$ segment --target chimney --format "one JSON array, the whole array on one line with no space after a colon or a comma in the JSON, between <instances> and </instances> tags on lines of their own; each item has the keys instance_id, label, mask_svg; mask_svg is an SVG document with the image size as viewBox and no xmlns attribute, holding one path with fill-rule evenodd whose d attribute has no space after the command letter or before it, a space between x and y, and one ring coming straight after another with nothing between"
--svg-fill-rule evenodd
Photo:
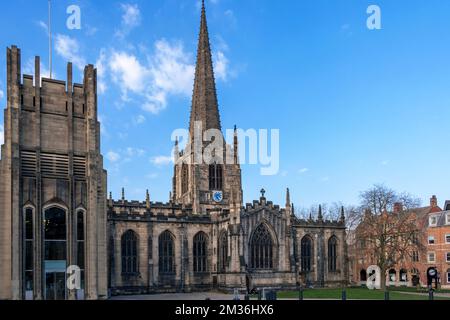
<instances>
[{"instance_id":1,"label":"chimney","mask_svg":"<svg viewBox=\"0 0 450 320\"><path fill-rule=\"evenodd\" d=\"M437 207L437 199L436 195L433 195L430 199L430 205L432 208Z\"/></svg>"},{"instance_id":2,"label":"chimney","mask_svg":"<svg viewBox=\"0 0 450 320\"><path fill-rule=\"evenodd\" d=\"M393 212L396 213L400 213L403 209L403 204L400 202L396 202L395 204L394 202L394 207Z\"/></svg>"}]
</instances>

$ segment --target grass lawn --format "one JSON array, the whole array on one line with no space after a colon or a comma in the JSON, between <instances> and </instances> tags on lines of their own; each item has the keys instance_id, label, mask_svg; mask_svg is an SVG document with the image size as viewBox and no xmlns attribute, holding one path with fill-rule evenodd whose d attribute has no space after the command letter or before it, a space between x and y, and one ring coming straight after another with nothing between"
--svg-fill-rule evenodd
<instances>
[{"instance_id":1,"label":"grass lawn","mask_svg":"<svg viewBox=\"0 0 450 320\"><path fill-rule=\"evenodd\" d=\"M304 299L341 299L342 292L342 288L319 288L315 289L308 289L304 290L303 295ZM347 299L382 300L384 300L384 292L379 290L370 290L366 288L346 288L347 295ZM390 291L390 300L428 300L428 296L425 296L409 294L396 291L392 288ZM291 298L298 299L299 295L299 291L281 291L276 294L279 299L287 298ZM450 299L435 297L436 300L450 300Z\"/></svg>"}]
</instances>

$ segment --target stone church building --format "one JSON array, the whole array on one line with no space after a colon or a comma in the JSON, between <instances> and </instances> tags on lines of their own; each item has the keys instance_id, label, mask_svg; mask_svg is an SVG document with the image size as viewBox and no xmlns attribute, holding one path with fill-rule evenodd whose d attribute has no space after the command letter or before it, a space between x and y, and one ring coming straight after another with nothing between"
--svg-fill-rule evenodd
<instances>
[{"instance_id":1,"label":"stone church building","mask_svg":"<svg viewBox=\"0 0 450 320\"><path fill-rule=\"evenodd\" d=\"M244 205L238 150L239 145L236 133L232 145L226 145L222 154L215 155L212 163L198 163L194 160L196 147L192 137L183 151L175 146L173 184L170 202L164 203L151 201L148 191L145 201L128 201L123 190L121 199L115 200L107 196L107 176L100 151L100 127L97 114L97 71L91 64L85 67L83 84L72 83L72 64L68 64L66 81L40 78L40 60L36 57L35 76L21 75L21 50L14 46L7 49L7 106L5 112L5 142L1 149L0 172L0 299L105 299L111 294L170 292L187 292L199 290L250 290L254 288L294 288L298 285L335 286L345 283L348 279L344 213L338 221L324 220L320 211L317 219L300 220L294 214L288 189L284 209L267 200L262 189L260 199ZM199 122L203 130L221 128L205 10L203 5L189 131L194 136L195 127ZM67 286L68 266L77 266L81 284L75 287ZM232 161L216 161L230 156Z\"/></svg>"}]
</instances>

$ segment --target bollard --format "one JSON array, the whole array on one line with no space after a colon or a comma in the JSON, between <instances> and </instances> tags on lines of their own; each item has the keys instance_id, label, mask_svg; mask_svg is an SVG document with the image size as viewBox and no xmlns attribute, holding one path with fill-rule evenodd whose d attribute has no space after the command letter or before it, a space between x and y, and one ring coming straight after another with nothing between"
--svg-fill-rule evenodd
<instances>
[{"instance_id":1,"label":"bollard","mask_svg":"<svg viewBox=\"0 0 450 320\"><path fill-rule=\"evenodd\" d=\"M299 290L299 300L303 300L304 299L303 294L303 289L302 286Z\"/></svg>"},{"instance_id":2,"label":"bollard","mask_svg":"<svg viewBox=\"0 0 450 320\"><path fill-rule=\"evenodd\" d=\"M347 290L342 290L342 299L343 301L347 300L346 291Z\"/></svg>"},{"instance_id":3,"label":"bollard","mask_svg":"<svg viewBox=\"0 0 450 320\"><path fill-rule=\"evenodd\" d=\"M432 289L430 289L429 292L429 300L434 300L434 293Z\"/></svg>"},{"instance_id":4,"label":"bollard","mask_svg":"<svg viewBox=\"0 0 450 320\"><path fill-rule=\"evenodd\" d=\"M389 297L390 299L389 295L389 291L387 289L385 292L385 296L384 300L390 300Z\"/></svg>"},{"instance_id":5,"label":"bollard","mask_svg":"<svg viewBox=\"0 0 450 320\"><path fill-rule=\"evenodd\" d=\"M262 292L260 289L258 292L258 300L262 300Z\"/></svg>"}]
</instances>

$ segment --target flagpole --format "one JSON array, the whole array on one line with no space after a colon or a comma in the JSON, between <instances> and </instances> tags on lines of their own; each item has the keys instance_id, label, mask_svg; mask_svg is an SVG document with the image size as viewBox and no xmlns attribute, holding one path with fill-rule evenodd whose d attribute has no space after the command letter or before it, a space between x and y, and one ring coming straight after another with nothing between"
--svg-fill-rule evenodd
<instances>
[{"instance_id":1,"label":"flagpole","mask_svg":"<svg viewBox=\"0 0 450 320\"><path fill-rule=\"evenodd\" d=\"M51 0L48 0L48 25L49 49L49 74L50 80L52 77L52 39L51 20Z\"/></svg>"}]
</instances>

